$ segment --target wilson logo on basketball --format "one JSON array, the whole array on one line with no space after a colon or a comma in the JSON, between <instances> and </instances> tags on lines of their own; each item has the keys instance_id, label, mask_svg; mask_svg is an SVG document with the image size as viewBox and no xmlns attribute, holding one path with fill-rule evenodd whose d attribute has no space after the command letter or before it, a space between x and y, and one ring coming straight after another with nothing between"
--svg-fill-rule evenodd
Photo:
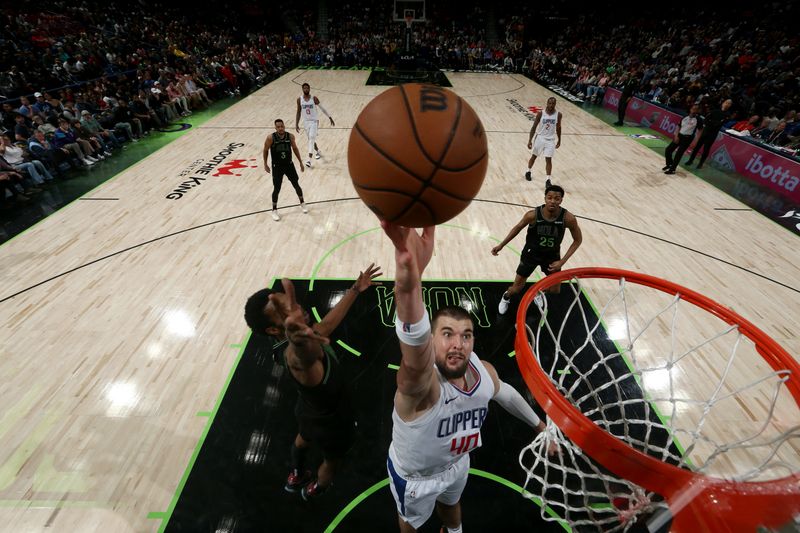
<instances>
[{"instance_id":1,"label":"wilson logo on basketball","mask_svg":"<svg viewBox=\"0 0 800 533\"><path fill-rule=\"evenodd\" d=\"M235 159L217 168L217 171L211 176L222 176L224 175L241 176L241 173L237 173L234 171L247 168L258 168L258 165L247 164L249 162L256 161L256 159L252 158L250 159Z\"/></svg>"}]
</instances>

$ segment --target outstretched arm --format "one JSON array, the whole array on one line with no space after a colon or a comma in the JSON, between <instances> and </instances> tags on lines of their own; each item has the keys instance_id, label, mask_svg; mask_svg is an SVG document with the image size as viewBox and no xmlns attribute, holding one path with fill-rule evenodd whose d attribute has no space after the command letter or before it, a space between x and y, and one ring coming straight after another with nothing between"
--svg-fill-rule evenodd
<instances>
[{"instance_id":1,"label":"outstretched arm","mask_svg":"<svg viewBox=\"0 0 800 533\"><path fill-rule=\"evenodd\" d=\"M538 417L529 404L515 388L500 380L496 370L493 365L485 361L481 361L493 380L495 391L492 399L502 406L506 411L535 429L539 432L544 432L547 428L546 424ZM549 444L548 453L551 456L559 450L557 443L554 441Z\"/></svg>"},{"instance_id":2,"label":"outstretched arm","mask_svg":"<svg viewBox=\"0 0 800 533\"><path fill-rule=\"evenodd\" d=\"M535 220L535 211L531 210L525 214L522 218L510 231L500 244L492 248L491 253L496 256L502 249L504 247L520 233L520 231Z\"/></svg>"},{"instance_id":3,"label":"outstretched arm","mask_svg":"<svg viewBox=\"0 0 800 533\"><path fill-rule=\"evenodd\" d=\"M396 329L400 343L402 358L397 376L398 392L395 404L401 417L410 416L416 408L429 394L434 379L433 364L434 353L431 341L430 321L425 308L422 296L421 276L433 253L434 239L434 227L425 227L421 236L415 230L381 220L381 225L395 246L396 278L394 292L397 316Z\"/></svg>"},{"instance_id":4,"label":"outstretched arm","mask_svg":"<svg viewBox=\"0 0 800 533\"><path fill-rule=\"evenodd\" d=\"M374 278L382 275L381 268L373 264L369 265L365 271L360 272L358 277L354 283L331 311L328 312L319 324L313 328L321 335L327 337L335 330L345 317L358 295L365 291L371 286L375 284Z\"/></svg>"},{"instance_id":5,"label":"outstretched arm","mask_svg":"<svg viewBox=\"0 0 800 533\"><path fill-rule=\"evenodd\" d=\"M301 108L300 97L298 97L296 103L297 103L296 116L296 132L299 132L299 124L301 113Z\"/></svg>"},{"instance_id":6,"label":"outstretched arm","mask_svg":"<svg viewBox=\"0 0 800 533\"><path fill-rule=\"evenodd\" d=\"M322 350L321 343L329 344L329 339L308 326L306 315L296 301L293 283L287 277L281 280L284 289L284 293L274 293L269 296L269 303L267 309L273 308L282 322L286 337L290 345L287 349L287 358L296 357L302 366L306 367L311 365L322 356Z\"/></svg>"}]
</instances>

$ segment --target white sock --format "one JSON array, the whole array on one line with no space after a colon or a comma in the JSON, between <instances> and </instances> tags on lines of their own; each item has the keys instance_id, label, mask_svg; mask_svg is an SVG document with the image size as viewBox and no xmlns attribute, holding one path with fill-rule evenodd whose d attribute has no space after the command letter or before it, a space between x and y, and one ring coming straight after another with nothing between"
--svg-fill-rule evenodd
<instances>
[{"instance_id":1,"label":"white sock","mask_svg":"<svg viewBox=\"0 0 800 533\"><path fill-rule=\"evenodd\" d=\"M455 528L447 528L448 533L463 533L462 526L461 524Z\"/></svg>"}]
</instances>

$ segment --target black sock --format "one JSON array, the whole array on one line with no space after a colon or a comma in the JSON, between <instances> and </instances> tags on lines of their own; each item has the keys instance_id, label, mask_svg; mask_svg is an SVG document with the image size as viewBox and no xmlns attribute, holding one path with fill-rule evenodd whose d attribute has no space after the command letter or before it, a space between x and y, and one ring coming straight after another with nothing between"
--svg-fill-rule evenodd
<instances>
[{"instance_id":1,"label":"black sock","mask_svg":"<svg viewBox=\"0 0 800 533\"><path fill-rule=\"evenodd\" d=\"M305 465L308 448L298 448L294 442L292 444L290 453L292 468L302 472L305 470Z\"/></svg>"}]
</instances>

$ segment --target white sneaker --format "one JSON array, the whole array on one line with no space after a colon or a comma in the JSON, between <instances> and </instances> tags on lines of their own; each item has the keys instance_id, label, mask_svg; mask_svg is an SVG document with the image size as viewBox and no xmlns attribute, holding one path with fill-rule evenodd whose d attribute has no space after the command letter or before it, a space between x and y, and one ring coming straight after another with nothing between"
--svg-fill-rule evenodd
<instances>
[{"instance_id":1,"label":"white sneaker","mask_svg":"<svg viewBox=\"0 0 800 533\"><path fill-rule=\"evenodd\" d=\"M533 300L537 307L541 309L544 307L544 293L538 292L540 293L537 293Z\"/></svg>"},{"instance_id":2,"label":"white sneaker","mask_svg":"<svg viewBox=\"0 0 800 533\"><path fill-rule=\"evenodd\" d=\"M85 158L81 161L85 166L91 166L95 164L96 163Z\"/></svg>"},{"instance_id":3,"label":"white sneaker","mask_svg":"<svg viewBox=\"0 0 800 533\"><path fill-rule=\"evenodd\" d=\"M87 154L86 158L89 162L90 161L94 163L97 163L98 161L98 159L92 156L88 155Z\"/></svg>"},{"instance_id":4,"label":"white sneaker","mask_svg":"<svg viewBox=\"0 0 800 533\"><path fill-rule=\"evenodd\" d=\"M321 152L317 151L315 157L317 160L321 159L322 155Z\"/></svg>"},{"instance_id":5,"label":"white sneaker","mask_svg":"<svg viewBox=\"0 0 800 533\"><path fill-rule=\"evenodd\" d=\"M501 297L500 304L499 302L498 308L498 312L502 315L506 313L508 309L510 303L510 299L505 299L505 297Z\"/></svg>"},{"instance_id":6,"label":"white sneaker","mask_svg":"<svg viewBox=\"0 0 800 533\"><path fill-rule=\"evenodd\" d=\"M301 208L303 213L307 213L309 212L308 209L305 204L301 202Z\"/></svg>"},{"instance_id":7,"label":"white sneaker","mask_svg":"<svg viewBox=\"0 0 800 533\"><path fill-rule=\"evenodd\" d=\"M305 162L305 166L308 168L310 168L312 167L312 163L310 159L309 159Z\"/></svg>"},{"instance_id":8,"label":"white sneaker","mask_svg":"<svg viewBox=\"0 0 800 533\"><path fill-rule=\"evenodd\" d=\"M271 216L274 221L279 221L280 219L280 217L275 209L271 211Z\"/></svg>"}]
</instances>

